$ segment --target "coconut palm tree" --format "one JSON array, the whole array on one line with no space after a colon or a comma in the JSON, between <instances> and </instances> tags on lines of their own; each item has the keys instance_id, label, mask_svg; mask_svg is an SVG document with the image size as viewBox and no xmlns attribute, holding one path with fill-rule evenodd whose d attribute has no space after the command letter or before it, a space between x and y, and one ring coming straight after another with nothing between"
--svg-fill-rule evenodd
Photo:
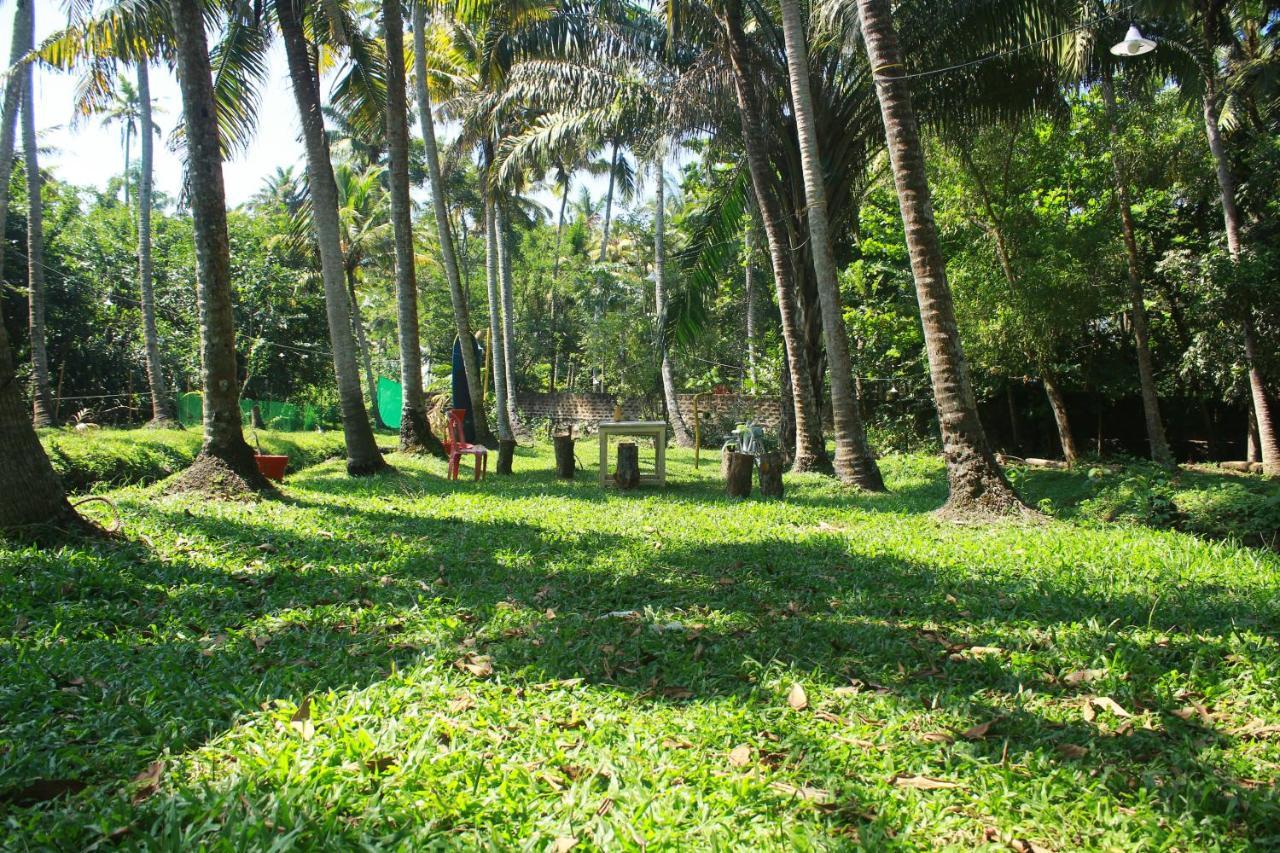
<instances>
[{"instance_id":1,"label":"coconut palm tree","mask_svg":"<svg viewBox=\"0 0 1280 853\"><path fill-rule=\"evenodd\" d=\"M302 17L306 8L293 0L279 0L274 6L282 35L291 82L301 122L305 149L312 224L320 257L327 319L347 450L347 471L354 476L365 476L383 472L387 466L376 443L362 395L351 324L351 306L345 285L338 206L338 193L324 130L318 73L311 60L313 50L304 33ZM421 381L415 362L413 373Z\"/></svg>"},{"instance_id":2,"label":"coconut palm tree","mask_svg":"<svg viewBox=\"0 0 1280 853\"><path fill-rule=\"evenodd\" d=\"M442 48L429 54L427 36L427 0L415 0L413 8L413 25L415 84L432 200L432 205L443 264L448 282L456 332L463 345L460 350L473 409L478 441L482 444L494 444L485 413L482 373L472 347L465 343L474 339L467 296L464 290L452 234L432 111L431 84L428 75L428 57L455 59L454 66L461 69L466 61L449 50L448 38L442 35L436 46Z\"/></svg>"},{"instance_id":3,"label":"coconut palm tree","mask_svg":"<svg viewBox=\"0 0 1280 853\"><path fill-rule=\"evenodd\" d=\"M34 526L88 528L67 501L61 483L53 469L35 431L16 376L17 368L5 324L0 317L0 535L31 531ZM15 146L16 127L20 105L24 73L13 70L30 49L32 0L16 0L8 79L6 83L3 110L0 116L0 174L10 174ZM0 233L4 233L8 210L8 180L0 188ZM0 246L0 274L3 268L3 246Z\"/></svg>"},{"instance_id":4,"label":"coconut palm tree","mask_svg":"<svg viewBox=\"0 0 1280 853\"><path fill-rule=\"evenodd\" d=\"M36 427L48 426L52 421L54 408L51 390L46 340L45 307L43 210L41 190L43 183L39 168L34 109L34 67L27 65L22 69L22 136L28 201L27 232L29 325L31 342L33 422ZM27 31L22 38L29 47L34 41L34 10L25 16Z\"/></svg>"},{"instance_id":5,"label":"coconut palm tree","mask_svg":"<svg viewBox=\"0 0 1280 853\"><path fill-rule=\"evenodd\" d=\"M937 404L950 490L946 509L963 514L977 510L1000 513L1026 509L994 458L981 423L960 340L952 298L933 215L923 151L907 81L903 79L905 68L888 0L856 0L867 57L873 72L915 280L935 400Z\"/></svg>"},{"instance_id":6,"label":"coconut palm tree","mask_svg":"<svg viewBox=\"0 0 1280 853\"><path fill-rule=\"evenodd\" d=\"M665 229L666 203L665 188L666 178L663 167L665 152L660 149L654 163L655 178L654 247L654 284L655 312L660 321L667 314L667 305ZM694 446L694 438L680 411L666 334L659 334L660 376L668 420L672 427L674 440L677 446L690 447Z\"/></svg>"},{"instance_id":7,"label":"coconut palm tree","mask_svg":"<svg viewBox=\"0 0 1280 853\"><path fill-rule=\"evenodd\" d=\"M166 427L177 425L176 414L163 373L156 319L153 279L152 236L153 178L154 164L153 133L159 130L152 117L153 106L151 98L148 59L144 57L136 62L138 86L139 119L141 128L140 145L140 170L138 194L138 258L145 361L152 406L151 426ZM126 176L128 171L126 152Z\"/></svg>"},{"instance_id":8,"label":"coconut palm tree","mask_svg":"<svg viewBox=\"0 0 1280 853\"><path fill-rule=\"evenodd\" d=\"M815 123L814 104L810 86L806 28L799 0L780 0L791 94L800 146L800 157L807 203L806 218L812 247L810 253L816 274L828 362L836 448L834 466L837 476L843 481L869 491L884 491L884 483L868 444L853 384L853 374L827 214L826 190Z\"/></svg>"},{"instance_id":9,"label":"coconut palm tree","mask_svg":"<svg viewBox=\"0 0 1280 853\"><path fill-rule=\"evenodd\" d=\"M183 0L170 0L169 10L186 133L188 186L195 232L204 396L204 444L194 464L176 481L175 488L217 489L221 493L233 488L227 477L215 477L217 471L230 471L247 488L260 491L273 489L258 470L252 450L244 439L241 423L225 195L222 170L223 151L210 59L202 12L197 4Z\"/></svg>"},{"instance_id":10,"label":"coconut palm tree","mask_svg":"<svg viewBox=\"0 0 1280 853\"><path fill-rule=\"evenodd\" d=\"M139 133L142 122L142 111L139 91L126 79L121 79L111 101L102 112L101 123L105 126L120 124L121 140L124 156L123 189L124 205L129 206L131 202L129 188L132 143L133 137Z\"/></svg>"}]
</instances>

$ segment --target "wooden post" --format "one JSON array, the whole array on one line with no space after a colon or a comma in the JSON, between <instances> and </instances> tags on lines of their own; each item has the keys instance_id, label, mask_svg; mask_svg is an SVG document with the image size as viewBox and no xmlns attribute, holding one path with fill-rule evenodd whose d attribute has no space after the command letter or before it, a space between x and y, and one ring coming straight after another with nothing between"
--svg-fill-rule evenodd
<instances>
[{"instance_id":1,"label":"wooden post","mask_svg":"<svg viewBox=\"0 0 1280 853\"><path fill-rule=\"evenodd\" d=\"M782 498L784 493L783 478L783 458L780 452L775 451L760 454L758 467L760 492L763 497Z\"/></svg>"},{"instance_id":2,"label":"wooden post","mask_svg":"<svg viewBox=\"0 0 1280 853\"><path fill-rule=\"evenodd\" d=\"M514 452L517 442L513 439L500 439L499 444L497 467L496 472L501 475L508 475L512 474L512 467Z\"/></svg>"},{"instance_id":3,"label":"wooden post","mask_svg":"<svg viewBox=\"0 0 1280 853\"><path fill-rule=\"evenodd\" d=\"M736 443L729 443L722 448L721 455L721 479L727 481L730 473L730 464L731 456L738 451L738 447Z\"/></svg>"},{"instance_id":4,"label":"wooden post","mask_svg":"<svg viewBox=\"0 0 1280 853\"><path fill-rule=\"evenodd\" d=\"M622 489L635 489L639 484L640 473L638 459L638 445L633 442L620 442L617 447L617 467L615 473L615 483Z\"/></svg>"},{"instance_id":5,"label":"wooden post","mask_svg":"<svg viewBox=\"0 0 1280 853\"><path fill-rule=\"evenodd\" d=\"M745 498L749 496L752 488L752 474L756 458L752 455L734 451L728 453L729 461L729 469L726 481L726 493L731 497Z\"/></svg>"},{"instance_id":6,"label":"wooden post","mask_svg":"<svg viewBox=\"0 0 1280 853\"><path fill-rule=\"evenodd\" d=\"M553 440L555 453L557 477L563 479L573 479L575 474L575 447L572 433L560 435L554 435Z\"/></svg>"}]
</instances>

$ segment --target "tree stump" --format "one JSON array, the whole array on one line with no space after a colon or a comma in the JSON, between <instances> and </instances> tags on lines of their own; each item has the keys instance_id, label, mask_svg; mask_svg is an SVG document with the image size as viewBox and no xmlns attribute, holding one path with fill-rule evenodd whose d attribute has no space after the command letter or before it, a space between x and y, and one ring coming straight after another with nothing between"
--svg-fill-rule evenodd
<instances>
[{"instance_id":1,"label":"tree stump","mask_svg":"<svg viewBox=\"0 0 1280 853\"><path fill-rule=\"evenodd\" d=\"M782 453L776 451L760 454L758 467L760 492L763 497L782 498L784 493L783 481L782 477L784 465Z\"/></svg>"},{"instance_id":2,"label":"tree stump","mask_svg":"<svg viewBox=\"0 0 1280 853\"><path fill-rule=\"evenodd\" d=\"M615 472L615 482L620 489L635 489L639 484L640 474L638 456L638 446L633 442L622 442L617 447L617 466Z\"/></svg>"},{"instance_id":3,"label":"tree stump","mask_svg":"<svg viewBox=\"0 0 1280 853\"><path fill-rule=\"evenodd\" d=\"M516 441L512 439L501 439L499 443L498 456L496 472L501 475L509 475L513 473L512 467L513 463L514 451L516 447Z\"/></svg>"},{"instance_id":4,"label":"tree stump","mask_svg":"<svg viewBox=\"0 0 1280 853\"><path fill-rule=\"evenodd\" d=\"M721 457L721 479L725 481L729 480L730 468L730 460L732 455L737 451L738 447L736 443L729 443L722 448Z\"/></svg>"},{"instance_id":5,"label":"tree stump","mask_svg":"<svg viewBox=\"0 0 1280 853\"><path fill-rule=\"evenodd\" d=\"M563 479L573 479L575 475L575 447L572 433L562 435L554 435L553 440L555 455L557 477Z\"/></svg>"},{"instance_id":6,"label":"tree stump","mask_svg":"<svg viewBox=\"0 0 1280 853\"><path fill-rule=\"evenodd\" d=\"M752 475L756 459L753 455L732 451L727 453L729 461L726 482L726 492L731 497L745 498L749 496L752 488Z\"/></svg>"}]
</instances>

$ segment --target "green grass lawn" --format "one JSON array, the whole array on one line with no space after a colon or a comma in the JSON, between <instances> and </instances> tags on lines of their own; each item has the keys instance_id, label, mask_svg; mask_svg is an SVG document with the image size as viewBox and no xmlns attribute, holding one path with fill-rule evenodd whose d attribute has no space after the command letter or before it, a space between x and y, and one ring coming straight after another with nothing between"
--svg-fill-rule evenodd
<instances>
[{"instance_id":1,"label":"green grass lawn","mask_svg":"<svg viewBox=\"0 0 1280 853\"><path fill-rule=\"evenodd\" d=\"M447 482L443 463L391 456L399 475L352 481L334 460L289 477L283 499L252 504L157 496L157 486L110 492L123 514L128 544L0 551L0 844L81 848L100 842L173 849L392 846L578 848L801 847L1205 849L1280 846L1280 554L1139 527L1055 520L1038 526L957 526L931 517L946 491L939 461L917 456L883 460L892 495L859 497L815 475L789 478L785 503L732 502L721 496L715 455L695 473L690 453L672 451L669 489L600 493L590 464L574 483L556 482L549 448L519 451L515 478ZM1062 487L1031 474L1024 486L1037 497Z\"/></svg>"}]
</instances>

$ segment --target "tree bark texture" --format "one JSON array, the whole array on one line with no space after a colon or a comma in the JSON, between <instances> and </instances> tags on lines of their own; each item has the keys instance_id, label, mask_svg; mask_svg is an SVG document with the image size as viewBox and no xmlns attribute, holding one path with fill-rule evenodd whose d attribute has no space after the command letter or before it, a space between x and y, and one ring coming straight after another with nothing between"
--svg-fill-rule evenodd
<instances>
[{"instance_id":1,"label":"tree bark texture","mask_svg":"<svg viewBox=\"0 0 1280 853\"><path fill-rule=\"evenodd\" d=\"M308 184L311 199L313 231L319 251L327 321L335 376L342 414L348 473L356 476L371 475L384 469L386 464L376 444L364 401L350 320L351 308L346 287L337 189L325 133L317 73L310 60L311 53L293 0L281 0L277 6L290 78L301 125L307 164Z\"/></svg>"},{"instance_id":2,"label":"tree bark texture","mask_svg":"<svg viewBox=\"0 0 1280 853\"><path fill-rule=\"evenodd\" d=\"M824 468L828 461L800 322L795 281L789 258L790 247L786 239L786 226L769 178L771 168L766 155L763 133L759 120L759 105L753 82L750 57L742 22L740 0L729 0L721 21L727 40L744 146L757 204L760 211L773 269L788 369L791 377L795 433L795 453L792 470L806 471Z\"/></svg>"},{"instance_id":3,"label":"tree bark texture","mask_svg":"<svg viewBox=\"0 0 1280 853\"><path fill-rule=\"evenodd\" d=\"M561 479L574 479L576 466L575 445L572 434L566 435L555 435L553 441L555 454L557 477Z\"/></svg>"},{"instance_id":4,"label":"tree bark texture","mask_svg":"<svg viewBox=\"0 0 1280 853\"><path fill-rule=\"evenodd\" d=\"M507 404L505 354L502 341L501 302L499 290L500 266L495 204L491 194L486 193L485 201L486 249L486 272L489 318L489 358L493 368L494 405L497 416L499 442L510 440L514 437Z\"/></svg>"},{"instance_id":5,"label":"tree bark texture","mask_svg":"<svg viewBox=\"0 0 1280 853\"><path fill-rule=\"evenodd\" d=\"M137 64L137 78L141 128L140 147L140 177L138 189L138 259L145 362L152 407L151 423L160 426L169 426L177 423L176 414L164 376L158 338L153 282L152 238L153 174L154 164L153 123L148 62L141 59Z\"/></svg>"},{"instance_id":6,"label":"tree bark texture","mask_svg":"<svg viewBox=\"0 0 1280 853\"><path fill-rule=\"evenodd\" d=\"M1054 419L1064 460L1068 466L1074 465L1078 459L1078 452L1071 429L1065 398L1058 386L1056 376L1050 371L1042 368L1041 377Z\"/></svg>"},{"instance_id":7,"label":"tree bark texture","mask_svg":"<svg viewBox=\"0 0 1280 853\"><path fill-rule=\"evenodd\" d=\"M760 493L762 497L777 498L781 499L784 495L783 473L784 465L781 452L773 451L761 454L758 461L758 472Z\"/></svg>"},{"instance_id":8,"label":"tree bark texture","mask_svg":"<svg viewBox=\"0 0 1280 853\"><path fill-rule=\"evenodd\" d=\"M47 350L45 284L44 278L42 180L39 169L34 109L34 65L26 65L20 73L23 78L22 105L22 131L28 205L27 231L29 328L32 370L32 421L37 428L52 424L54 404L50 380ZM34 38L34 12L25 17L29 30L25 40L30 45Z\"/></svg>"},{"instance_id":9,"label":"tree bark texture","mask_svg":"<svg viewBox=\"0 0 1280 853\"><path fill-rule=\"evenodd\" d=\"M950 490L946 509L961 513L977 510L1001 513L1025 509L994 458L978 415L975 398L960 341L953 301L937 236L921 141L907 82L899 78L905 70L888 0L857 0L868 59L873 70L914 277L943 444Z\"/></svg>"},{"instance_id":10,"label":"tree bark texture","mask_svg":"<svg viewBox=\"0 0 1280 853\"><path fill-rule=\"evenodd\" d=\"M885 491L884 482L869 446L853 387L849 344L828 224L826 192L816 129L814 125L814 105L810 86L805 27L799 0L781 0L783 28L792 101L798 135L807 209L806 214L812 259L817 285L830 382L836 450L834 460L835 473L844 482L868 491Z\"/></svg>"},{"instance_id":11,"label":"tree bark texture","mask_svg":"<svg viewBox=\"0 0 1280 853\"><path fill-rule=\"evenodd\" d=\"M500 201L495 199L494 211L500 275L499 280L502 314L502 332L501 339L505 380L507 417L513 437L520 428L516 399L515 362L514 296L513 292L511 232L505 211Z\"/></svg>"},{"instance_id":12,"label":"tree bark texture","mask_svg":"<svg viewBox=\"0 0 1280 853\"><path fill-rule=\"evenodd\" d=\"M274 487L258 472L252 449L245 443L241 423L225 195L222 168L222 153L203 16L199 5L188 0L171 0L170 7L188 151L187 172L194 227L202 356L204 444L193 468L213 459L232 469L252 490L271 491Z\"/></svg>"},{"instance_id":13,"label":"tree bark texture","mask_svg":"<svg viewBox=\"0 0 1280 853\"><path fill-rule=\"evenodd\" d=\"M435 222L448 283L456 333L464 344L474 339L470 318L468 301L459 270L458 256L454 246L440 163L427 76L425 33L427 25L426 3L416 1L413 6L414 55L416 90ZM472 403L478 443L488 446L495 443L488 426L484 403L484 379L472 347L465 345L461 347L464 370Z\"/></svg>"},{"instance_id":14,"label":"tree bark texture","mask_svg":"<svg viewBox=\"0 0 1280 853\"><path fill-rule=\"evenodd\" d=\"M617 458L614 478L617 486L622 489L628 490L636 488L639 484L640 478L638 450L638 445L633 442L622 442L617 445Z\"/></svg>"},{"instance_id":15,"label":"tree bark texture","mask_svg":"<svg viewBox=\"0 0 1280 853\"><path fill-rule=\"evenodd\" d=\"M665 178L660 154L656 165L654 257L654 278L655 310L659 324L664 321L666 309ZM678 447L693 447L693 437L680 412L671 360L665 337L660 330L658 336L661 343L660 377L667 415L673 430L674 442Z\"/></svg>"}]
</instances>

